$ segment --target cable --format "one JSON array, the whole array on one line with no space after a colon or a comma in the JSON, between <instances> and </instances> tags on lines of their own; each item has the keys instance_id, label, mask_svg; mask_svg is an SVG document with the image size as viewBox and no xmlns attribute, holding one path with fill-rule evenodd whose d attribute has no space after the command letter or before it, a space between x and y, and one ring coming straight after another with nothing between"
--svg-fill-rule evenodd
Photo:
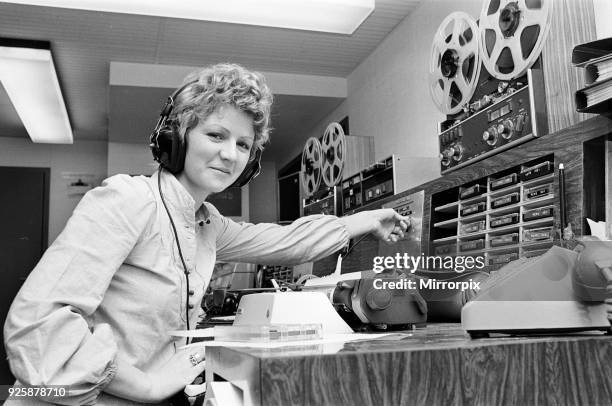
<instances>
[{"instance_id":1,"label":"cable","mask_svg":"<svg viewBox=\"0 0 612 406\"><path fill-rule=\"evenodd\" d=\"M168 215L175 238L180 258L183 266L186 282L186 293L185 314L186 318L187 328L188 330L190 328L189 319L189 294L190 290L189 281L189 272L186 265L181 249L177 231L172 217L164 199L161 187L161 173L164 168L160 165L158 172L158 188L163 205ZM186 345L190 344L189 343L189 337L186 338Z\"/></svg>"},{"instance_id":2,"label":"cable","mask_svg":"<svg viewBox=\"0 0 612 406\"><path fill-rule=\"evenodd\" d=\"M354 243L348 248L343 257L343 259L346 259L355 246L359 244L363 239L367 237L370 233L367 233L362 236Z\"/></svg>"}]
</instances>

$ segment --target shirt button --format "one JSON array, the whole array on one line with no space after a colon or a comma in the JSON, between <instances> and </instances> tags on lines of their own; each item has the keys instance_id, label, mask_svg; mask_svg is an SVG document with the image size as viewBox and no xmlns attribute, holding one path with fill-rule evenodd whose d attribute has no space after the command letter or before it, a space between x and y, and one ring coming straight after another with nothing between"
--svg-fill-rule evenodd
<instances>
[{"instance_id":1,"label":"shirt button","mask_svg":"<svg viewBox=\"0 0 612 406\"><path fill-rule=\"evenodd\" d=\"M195 292L193 291L195 290L189 290L189 292L188 292L190 296L193 296Z\"/></svg>"},{"instance_id":2,"label":"shirt button","mask_svg":"<svg viewBox=\"0 0 612 406\"><path fill-rule=\"evenodd\" d=\"M188 307L189 309L193 309L194 307L194 305L190 303L189 302Z\"/></svg>"}]
</instances>

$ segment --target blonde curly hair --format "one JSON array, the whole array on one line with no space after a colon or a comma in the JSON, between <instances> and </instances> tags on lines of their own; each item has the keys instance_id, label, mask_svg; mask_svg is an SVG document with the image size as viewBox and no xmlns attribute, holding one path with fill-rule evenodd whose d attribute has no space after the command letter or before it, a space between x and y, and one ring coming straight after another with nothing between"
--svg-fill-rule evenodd
<instances>
[{"instance_id":1,"label":"blonde curly hair","mask_svg":"<svg viewBox=\"0 0 612 406\"><path fill-rule=\"evenodd\" d=\"M231 105L252 117L255 136L251 157L257 150L263 150L265 145L269 141L270 123L270 114L273 97L263 75L258 72L248 70L239 64L222 63L208 66L187 76L183 82L183 86L188 85L176 96L173 109L169 119L177 122L180 136L184 138L187 131L198 125L199 121L207 119L216 109L223 105Z\"/></svg>"}]
</instances>

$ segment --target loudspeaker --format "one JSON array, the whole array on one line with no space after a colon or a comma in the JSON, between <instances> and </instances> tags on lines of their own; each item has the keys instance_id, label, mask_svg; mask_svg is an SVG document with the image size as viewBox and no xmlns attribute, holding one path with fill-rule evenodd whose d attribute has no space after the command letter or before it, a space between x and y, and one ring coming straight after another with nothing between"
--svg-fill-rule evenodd
<instances>
[{"instance_id":1,"label":"loudspeaker","mask_svg":"<svg viewBox=\"0 0 612 406\"><path fill-rule=\"evenodd\" d=\"M174 100L183 90L197 81L193 81L184 85L178 89L168 98L161 111L160 116L155 127L150 136L150 146L155 161L159 162L161 166L174 174L180 173L184 168L184 164L186 152L186 144L183 138L179 136L178 123L174 120L169 120L169 117L174 107ZM260 173L261 167L260 161L261 157L261 150L257 149L238 178L230 187L241 187L247 184Z\"/></svg>"}]
</instances>

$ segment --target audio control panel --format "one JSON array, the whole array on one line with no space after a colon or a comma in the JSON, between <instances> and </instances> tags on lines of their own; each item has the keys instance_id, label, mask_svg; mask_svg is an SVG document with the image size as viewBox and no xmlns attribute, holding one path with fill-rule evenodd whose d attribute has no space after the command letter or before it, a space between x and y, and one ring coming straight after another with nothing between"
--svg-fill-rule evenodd
<instances>
[{"instance_id":1,"label":"audio control panel","mask_svg":"<svg viewBox=\"0 0 612 406\"><path fill-rule=\"evenodd\" d=\"M440 124L439 140L440 162L440 168L442 174L458 169L476 161L487 157L539 136L547 134L546 108L544 102L542 81L538 79L541 75L541 70L534 69L529 71L528 75L511 82L499 82L497 91L482 96L469 105L469 110L475 112L464 120L448 120Z\"/></svg>"},{"instance_id":2,"label":"audio control panel","mask_svg":"<svg viewBox=\"0 0 612 406\"><path fill-rule=\"evenodd\" d=\"M340 187L336 186L331 188L323 188L314 193L312 196L305 200L304 209L304 216L317 214L332 215L340 216L341 214Z\"/></svg>"}]
</instances>

